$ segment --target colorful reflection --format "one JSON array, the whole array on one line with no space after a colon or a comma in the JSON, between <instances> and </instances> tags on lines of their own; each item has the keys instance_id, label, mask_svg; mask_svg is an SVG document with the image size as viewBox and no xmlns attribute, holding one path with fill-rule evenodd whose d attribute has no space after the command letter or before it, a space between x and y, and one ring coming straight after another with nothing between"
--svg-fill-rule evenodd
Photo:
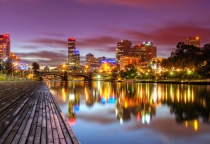
<instances>
[{"instance_id":1,"label":"colorful reflection","mask_svg":"<svg viewBox=\"0 0 210 144\"><path fill-rule=\"evenodd\" d=\"M199 129L199 119L206 123L209 123L210 115L210 91L209 86L201 85L168 84L146 83L113 83L109 82L97 81L86 83L82 81L77 82L73 81L65 85L60 84L56 84L47 83L52 92L57 90L57 95L60 96L60 101L64 102L68 100L68 118L70 124L76 124L76 116L80 111L80 100L84 99L87 106L91 108L94 104L109 105L115 105L115 110L116 116L120 123L123 124L123 122L131 120L131 117L135 117L137 122L139 122L142 124L148 124L152 123L152 118L156 116L156 108L162 105L167 105L170 109L171 114L175 116L176 123L184 123L186 128L190 128L192 127L195 132ZM60 86L61 90L57 88Z\"/></svg>"}]
</instances>

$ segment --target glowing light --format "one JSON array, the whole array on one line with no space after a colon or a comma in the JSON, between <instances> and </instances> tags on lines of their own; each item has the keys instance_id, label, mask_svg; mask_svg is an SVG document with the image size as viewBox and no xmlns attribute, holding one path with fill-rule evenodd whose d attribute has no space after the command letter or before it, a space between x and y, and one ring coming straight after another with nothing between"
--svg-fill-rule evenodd
<instances>
[{"instance_id":1,"label":"glowing light","mask_svg":"<svg viewBox=\"0 0 210 144\"><path fill-rule=\"evenodd\" d=\"M123 124L123 120L124 119L120 118L120 124Z\"/></svg>"},{"instance_id":2,"label":"glowing light","mask_svg":"<svg viewBox=\"0 0 210 144\"><path fill-rule=\"evenodd\" d=\"M194 120L194 130L197 131L198 129L198 120Z\"/></svg>"},{"instance_id":3,"label":"glowing light","mask_svg":"<svg viewBox=\"0 0 210 144\"><path fill-rule=\"evenodd\" d=\"M70 38L67 40L74 41L75 41L75 38Z\"/></svg>"},{"instance_id":4,"label":"glowing light","mask_svg":"<svg viewBox=\"0 0 210 144\"><path fill-rule=\"evenodd\" d=\"M75 118L69 118L69 124L71 125L75 125L76 122Z\"/></svg>"}]
</instances>

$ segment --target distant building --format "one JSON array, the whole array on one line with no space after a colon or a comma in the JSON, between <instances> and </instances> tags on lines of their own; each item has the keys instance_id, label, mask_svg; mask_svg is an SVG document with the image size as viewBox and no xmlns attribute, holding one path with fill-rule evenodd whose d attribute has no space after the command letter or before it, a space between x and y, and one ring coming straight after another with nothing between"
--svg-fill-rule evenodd
<instances>
[{"instance_id":1,"label":"distant building","mask_svg":"<svg viewBox=\"0 0 210 144\"><path fill-rule=\"evenodd\" d=\"M135 47L132 47L129 53L129 57L130 56L141 58L141 61L144 62L148 62L152 60L152 58L155 58L156 56L157 48L153 46L153 43L148 41L147 42L143 42L143 44L139 44L134 46Z\"/></svg>"},{"instance_id":2,"label":"distant building","mask_svg":"<svg viewBox=\"0 0 210 144\"><path fill-rule=\"evenodd\" d=\"M93 54L90 53L86 55L86 65L90 65L95 62L96 59L95 58Z\"/></svg>"},{"instance_id":3,"label":"distant building","mask_svg":"<svg viewBox=\"0 0 210 144\"><path fill-rule=\"evenodd\" d=\"M8 34L3 34L5 35L0 35L0 56L1 60L3 58L5 58L10 56L10 35Z\"/></svg>"},{"instance_id":4,"label":"distant building","mask_svg":"<svg viewBox=\"0 0 210 144\"><path fill-rule=\"evenodd\" d=\"M79 68L80 66L80 54L79 50L75 50L74 53L73 58L74 56L75 64L75 68Z\"/></svg>"},{"instance_id":5,"label":"distant building","mask_svg":"<svg viewBox=\"0 0 210 144\"><path fill-rule=\"evenodd\" d=\"M69 38L68 41L68 61L69 69L76 69L80 67L80 55L79 50L76 50L76 39L74 38Z\"/></svg>"},{"instance_id":6,"label":"distant building","mask_svg":"<svg viewBox=\"0 0 210 144\"><path fill-rule=\"evenodd\" d=\"M130 56L121 56L120 59L120 70L123 70L126 65L133 64L135 66L139 65L141 62L141 58Z\"/></svg>"},{"instance_id":7,"label":"distant building","mask_svg":"<svg viewBox=\"0 0 210 144\"><path fill-rule=\"evenodd\" d=\"M187 40L187 44L190 45L194 45L196 47L200 48L200 37L196 36L197 37L188 37Z\"/></svg>"},{"instance_id":8,"label":"distant building","mask_svg":"<svg viewBox=\"0 0 210 144\"><path fill-rule=\"evenodd\" d=\"M90 72L91 70L91 72L96 71L98 70L100 66L100 62L98 58L95 58L93 54L90 53L86 55L86 63L85 70L86 72Z\"/></svg>"},{"instance_id":9,"label":"distant building","mask_svg":"<svg viewBox=\"0 0 210 144\"><path fill-rule=\"evenodd\" d=\"M128 54L130 51L132 45L131 41L125 40L123 40L117 43L116 54L116 62L118 66L120 63L120 57L123 56L128 55Z\"/></svg>"},{"instance_id":10,"label":"distant building","mask_svg":"<svg viewBox=\"0 0 210 144\"><path fill-rule=\"evenodd\" d=\"M157 48L153 46L153 43L148 41L144 42L143 43L141 46L141 48L144 52L145 50L145 57L143 59L144 62L148 62L152 60L153 57L154 59L157 55Z\"/></svg>"}]
</instances>

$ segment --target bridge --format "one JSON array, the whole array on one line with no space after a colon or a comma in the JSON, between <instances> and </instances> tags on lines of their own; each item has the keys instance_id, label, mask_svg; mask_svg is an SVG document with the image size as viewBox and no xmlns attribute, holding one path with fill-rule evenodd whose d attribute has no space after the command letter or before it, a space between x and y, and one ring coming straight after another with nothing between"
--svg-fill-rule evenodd
<instances>
[{"instance_id":1,"label":"bridge","mask_svg":"<svg viewBox=\"0 0 210 144\"><path fill-rule=\"evenodd\" d=\"M66 72L66 75L69 76L80 76L85 78L85 80L90 80L92 77L91 73L87 73L81 72L82 73L78 72ZM39 75L42 76L52 75L56 76L60 76L62 79L63 80L64 80L65 72L48 72L43 71L39 72Z\"/></svg>"},{"instance_id":2,"label":"bridge","mask_svg":"<svg viewBox=\"0 0 210 144\"><path fill-rule=\"evenodd\" d=\"M109 76L111 80L111 74L104 73L102 74L103 73L98 74L100 73L96 73L88 72L89 73L81 72L55 72L57 71L50 72L46 72L42 71L38 73L40 74L38 75L43 76L52 75L56 76L60 76L62 79L63 81L64 79L64 77L67 76L67 77L70 76L74 76L72 77L77 76L84 77L84 80L87 81L92 80L93 78L98 76L99 75L101 76L100 79L103 80L108 78Z\"/></svg>"}]
</instances>

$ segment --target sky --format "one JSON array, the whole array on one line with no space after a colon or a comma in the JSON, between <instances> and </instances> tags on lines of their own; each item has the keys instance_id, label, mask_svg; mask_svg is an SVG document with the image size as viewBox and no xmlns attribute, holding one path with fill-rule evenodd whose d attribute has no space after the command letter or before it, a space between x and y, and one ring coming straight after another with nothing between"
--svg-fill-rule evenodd
<instances>
[{"instance_id":1,"label":"sky","mask_svg":"<svg viewBox=\"0 0 210 144\"><path fill-rule=\"evenodd\" d=\"M42 66L56 66L66 62L68 51L67 44L68 38L76 38L76 49L80 50L81 63L84 64L86 55L91 52L96 57L104 56L107 58L115 58L115 54L117 43L122 40L130 40L133 46L150 40L157 48L157 57L169 57L171 52L175 50L178 42L186 42L186 37L196 36L200 36L201 40L201 46L210 42L210 0L0 0L0 34L10 34L11 44L11 51L20 58L22 62L27 62L30 66L33 62L37 62Z\"/></svg>"}]
</instances>

